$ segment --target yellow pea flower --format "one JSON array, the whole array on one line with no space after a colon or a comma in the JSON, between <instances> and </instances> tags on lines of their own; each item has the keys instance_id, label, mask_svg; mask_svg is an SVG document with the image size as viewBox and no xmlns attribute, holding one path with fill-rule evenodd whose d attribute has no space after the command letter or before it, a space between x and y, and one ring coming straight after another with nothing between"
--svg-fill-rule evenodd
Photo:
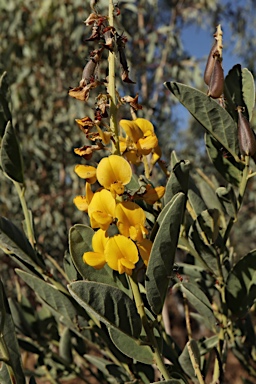
<instances>
[{"instance_id":1,"label":"yellow pea flower","mask_svg":"<svg viewBox=\"0 0 256 384\"><path fill-rule=\"evenodd\" d=\"M122 235L116 235L111 237L106 244L105 249L105 257L106 261L110 268L119 272L120 274L125 273L131 275L134 268L139 259L138 250L136 246L133 241L126 237Z\"/></svg>"},{"instance_id":2,"label":"yellow pea flower","mask_svg":"<svg viewBox=\"0 0 256 384\"><path fill-rule=\"evenodd\" d=\"M141 257L143 260L145 265L147 266L148 264L149 259L151 250L152 248L153 243L148 239L144 239L140 242L138 242L136 243Z\"/></svg>"},{"instance_id":3,"label":"yellow pea flower","mask_svg":"<svg viewBox=\"0 0 256 384\"><path fill-rule=\"evenodd\" d=\"M148 232L144 226L146 219L145 213L141 207L135 203L130 201L119 203L116 207L115 213L115 217L118 219L117 224L120 234L130 238L135 241L143 241L143 234L145 234Z\"/></svg>"},{"instance_id":4,"label":"yellow pea flower","mask_svg":"<svg viewBox=\"0 0 256 384\"><path fill-rule=\"evenodd\" d=\"M113 197L110 191L103 189L95 193L90 203L88 208L88 212L90 219L92 228L100 228L103 230L107 230L109 226L112 222L114 217L116 205L115 199Z\"/></svg>"},{"instance_id":5,"label":"yellow pea flower","mask_svg":"<svg viewBox=\"0 0 256 384\"><path fill-rule=\"evenodd\" d=\"M83 256L83 262L93 267L98 270L102 268L103 268L106 263L104 252L106 245L109 239L106 235L106 231L99 229L94 235L92 239L92 245L93 251L84 253Z\"/></svg>"},{"instance_id":6,"label":"yellow pea flower","mask_svg":"<svg viewBox=\"0 0 256 384\"><path fill-rule=\"evenodd\" d=\"M122 157L115 155L110 156L102 159L98 165L96 174L98 182L105 188L111 191L116 194L120 195L124 193L124 186L130 182L132 175L132 170L130 164Z\"/></svg>"}]
</instances>

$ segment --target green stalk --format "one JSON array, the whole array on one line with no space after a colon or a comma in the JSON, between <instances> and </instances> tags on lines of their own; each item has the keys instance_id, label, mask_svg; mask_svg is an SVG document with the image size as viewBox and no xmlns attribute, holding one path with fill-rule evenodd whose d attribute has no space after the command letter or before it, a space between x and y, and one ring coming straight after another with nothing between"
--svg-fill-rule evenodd
<instances>
[{"instance_id":1,"label":"green stalk","mask_svg":"<svg viewBox=\"0 0 256 384\"><path fill-rule=\"evenodd\" d=\"M109 55L108 59L109 65L109 74L108 91L110 98L110 108L109 112L110 116L110 128L113 135L115 145L115 149L114 153L120 155L119 140L119 136L117 120L117 103L116 92L115 69L115 53L110 51L109 50ZM113 0L109 0L109 26L114 26L114 9Z\"/></svg>"},{"instance_id":2,"label":"green stalk","mask_svg":"<svg viewBox=\"0 0 256 384\"><path fill-rule=\"evenodd\" d=\"M30 217L30 212L29 212L25 198L25 186L21 187L21 185L17 182L13 180L12 180L18 193L24 216L26 228L27 235L28 239L32 246L33 248L35 244L35 241L34 234Z\"/></svg>"},{"instance_id":3,"label":"green stalk","mask_svg":"<svg viewBox=\"0 0 256 384\"><path fill-rule=\"evenodd\" d=\"M163 358L159 350L157 342L153 332L153 330L149 324L145 311L144 306L139 289L137 282L131 276L127 276L129 277L130 286L131 286L134 298L138 313L140 316L141 320L149 341L151 344L153 351L155 364L156 364L159 370L163 376L165 380L170 380L170 375L164 363Z\"/></svg>"}]
</instances>

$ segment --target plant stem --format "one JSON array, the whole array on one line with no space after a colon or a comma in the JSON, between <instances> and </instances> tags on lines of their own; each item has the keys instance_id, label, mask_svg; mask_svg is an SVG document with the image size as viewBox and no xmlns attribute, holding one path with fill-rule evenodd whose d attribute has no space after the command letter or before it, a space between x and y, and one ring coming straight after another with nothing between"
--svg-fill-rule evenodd
<instances>
[{"instance_id":1,"label":"plant stem","mask_svg":"<svg viewBox=\"0 0 256 384\"><path fill-rule=\"evenodd\" d=\"M30 215L25 198L25 187L24 185L21 189L21 185L17 182L13 180L12 180L18 193L24 216L26 228L27 235L28 239L32 246L33 248L35 244L34 232L33 231Z\"/></svg>"},{"instance_id":2,"label":"plant stem","mask_svg":"<svg viewBox=\"0 0 256 384\"><path fill-rule=\"evenodd\" d=\"M120 156L119 139L117 120L117 103L116 92L115 69L115 53L110 51L109 50L109 55L108 59L109 65L109 76L108 91L110 98L110 112L109 110L110 118L110 128L112 132L115 144L115 153L119 154ZM114 9L113 0L109 0L109 26L114 26Z\"/></svg>"},{"instance_id":3,"label":"plant stem","mask_svg":"<svg viewBox=\"0 0 256 384\"><path fill-rule=\"evenodd\" d=\"M139 314L144 328L148 338L151 344L154 354L154 360L159 370L165 379L166 380L170 380L170 375L164 363L163 358L159 350L157 342L152 329L148 321L145 311L144 306L139 289L137 282L132 278L134 277L129 276L129 280L132 290L134 298L138 313Z\"/></svg>"}]
</instances>

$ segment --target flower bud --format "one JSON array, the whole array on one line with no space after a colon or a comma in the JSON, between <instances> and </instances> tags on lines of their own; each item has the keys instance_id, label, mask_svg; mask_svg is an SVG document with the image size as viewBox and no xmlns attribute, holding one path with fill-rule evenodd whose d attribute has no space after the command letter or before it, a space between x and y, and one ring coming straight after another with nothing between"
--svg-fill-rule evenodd
<instances>
[{"instance_id":1,"label":"flower bud","mask_svg":"<svg viewBox=\"0 0 256 384\"><path fill-rule=\"evenodd\" d=\"M221 62L221 58L217 55L214 59L215 61L213 70L210 81L208 93L209 96L215 99L219 98L223 93L224 85L224 73Z\"/></svg>"},{"instance_id":2,"label":"flower bud","mask_svg":"<svg viewBox=\"0 0 256 384\"><path fill-rule=\"evenodd\" d=\"M242 113L242 107L238 107L237 109L238 113L238 138L241 155L254 156L256 152L256 140L255 135L252 129L251 129L249 121L246 118Z\"/></svg>"},{"instance_id":3,"label":"flower bud","mask_svg":"<svg viewBox=\"0 0 256 384\"><path fill-rule=\"evenodd\" d=\"M205 66L204 78L205 84L209 86L211 78L212 73L214 68L215 60L215 54L217 46L217 41L215 41L212 47L208 57L206 67Z\"/></svg>"}]
</instances>

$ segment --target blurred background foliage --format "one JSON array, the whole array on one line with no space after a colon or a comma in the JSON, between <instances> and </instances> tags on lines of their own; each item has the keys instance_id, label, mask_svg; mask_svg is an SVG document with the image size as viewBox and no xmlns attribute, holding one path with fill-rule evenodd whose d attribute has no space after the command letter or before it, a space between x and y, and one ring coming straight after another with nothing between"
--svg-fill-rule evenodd
<instances>
[{"instance_id":1,"label":"blurred background foliage","mask_svg":"<svg viewBox=\"0 0 256 384\"><path fill-rule=\"evenodd\" d=\"M67 246L68 229L75 223L81 222L86 223L86 215L78 211L72 202L75 195L83 193L83 184L73 172L74 165L82 160L73 153L73 148L86 144L83 135L73 119L87 116L94 117L90 107L94 105L96 93L92 93L87 104L68 97L68 88L77 86L94 44L84 40L89 37L90 30L83 23L91 11L89 1L75 0L0 0L0 72L7 71L10 88L10 105L22 148L29 206L33 213L39 249L61 261ZM168 91L163 87L163 82L173 79L205 90L202 79L202 64L207 59L192 56L185 50L182 39L182 30L189 25L199 25L198 33L213 34L219 22L231 31L230 41L224 39L226 46L240 56L243 64L255 74L256 52L256 13L252 12L254 0L245 0L241 2L206 0L127 0L118 2L121 14L117 19L117 30L128 37L126 52L130 67L130 78L135 81L136 85L117 85L121 96L139 93L139 103L143 105L141 116L150 119L155 125L163 152L163 158L168 164L171 150L176 147L179 157L188 158L207 173L214 174L203 147L203 132L199 125L191 119L181 131L180 118ZM256 246L255 183L252 182L243 207L243 215L233 234L233 240L242 254ZM1 214L19 225L22 218L19 203L11 184L0 175L1 190L0 203ZM98 5L100 14L107 14L108 0L100 0ZM106 57L100 68L100 77L106 77ZM122 118L130 118L129 111L123 110ZM8 266L1 263L1 269L7 272ZM3 132L3 122L0 122L1 136Z\"/></svg>"}]
</instances>

